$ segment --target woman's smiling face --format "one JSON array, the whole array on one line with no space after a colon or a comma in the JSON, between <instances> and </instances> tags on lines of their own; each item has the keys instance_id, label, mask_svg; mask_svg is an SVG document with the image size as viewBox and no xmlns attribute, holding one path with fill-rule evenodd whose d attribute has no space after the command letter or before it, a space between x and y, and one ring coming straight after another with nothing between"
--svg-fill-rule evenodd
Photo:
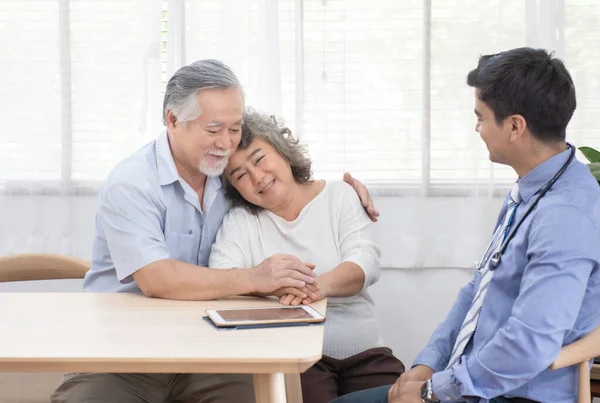
<instances>
[{"instance_id":1,"label":"woman's smiling face","mask_svg":"<svg viewBox=\"0 0 600 403\"><path fill-rule=\"evenodd\" d=\"M225 172L228 180L244 199L257 206L270 210L284 203L286 195L296 183L290 165L277 151L270 143L257 136L246 149L236 151L230 158Z\"/></svg>"}]
</instances>

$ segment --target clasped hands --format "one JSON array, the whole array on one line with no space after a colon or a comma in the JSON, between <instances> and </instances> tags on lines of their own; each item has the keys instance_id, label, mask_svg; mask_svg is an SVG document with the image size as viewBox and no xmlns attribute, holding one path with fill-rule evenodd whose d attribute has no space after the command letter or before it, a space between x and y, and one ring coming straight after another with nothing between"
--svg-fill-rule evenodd
<instances>
[{"instance_id":1,"label":"clasped hands","mask_svg":"<svg viewBox=\"0 0 600 403\"><path fill-rule=\"evenodd\" d=\"M325 284L321 284L314 273L315 265L303 262L295 256L287 255L273 255L257 266L253 268L255 285L255 293L262 296L268 296L273 295L278 297L282 305L293 305L308 304L326 298L326 290Z\"/></svg>"}]
</instances>

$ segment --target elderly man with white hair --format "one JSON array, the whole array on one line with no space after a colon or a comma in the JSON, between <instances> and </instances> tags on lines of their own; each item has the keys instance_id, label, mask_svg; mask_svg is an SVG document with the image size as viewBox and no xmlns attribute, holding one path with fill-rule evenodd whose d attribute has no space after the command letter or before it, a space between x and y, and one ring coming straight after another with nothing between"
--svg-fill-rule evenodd
<instances>
[{"instance_id":1,"label":"elderly man with white hair","mask_svg":"<svg viewBox=\"0 0 600 403\"><path fill-rule=\"evenodd\" d=\"M159 137L124 160L113 169L100 192L96 220L92 267L85 277L83 290L91 292L125 292L142 293L150 297L189 300L206 300L242 294L282 295L283 290L295 289L299 294L306 284L314 283L314 272L295 256L277 255L268 258L252 269L212 269L207 267L212 244L229 206L224 196L219 176L227 165L229 156L239 145L244 108L244 94L240 83L230 68L217 60L200 60L178 70L168 82L163 102L163 119L166 129ZM54 403L106 402L137 403L171 402L192 403L213 401L244 403L254 401L252 377L246 374L103 374L77 373L66 375L50 399ZM347 176L359 194L372 218L377 215L365 186Z\"/></svg>"}]
</instances>

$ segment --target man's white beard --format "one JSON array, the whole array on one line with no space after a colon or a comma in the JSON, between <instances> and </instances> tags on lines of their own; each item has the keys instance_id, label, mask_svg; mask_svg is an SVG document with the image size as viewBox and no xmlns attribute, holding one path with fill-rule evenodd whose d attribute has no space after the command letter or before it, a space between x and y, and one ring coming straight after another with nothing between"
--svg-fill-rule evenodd
<instances>
[{"instance_id":1,"label":"man's white beard","mask_svg":"<svg viewBox=\"0 0 600 403\"><path fill-rule=\"evenodd\" d=\"M225 169L228 163L228 159L229 153L224 154L226 155L220 155L226 157L221 160L217 162L212 164L208 163L206 158L202 159L199 164L199 170L204 174L212 177L221 175ZM218 155L222 153L220 153L214 153Z\"/></svg>"}]
</instances>

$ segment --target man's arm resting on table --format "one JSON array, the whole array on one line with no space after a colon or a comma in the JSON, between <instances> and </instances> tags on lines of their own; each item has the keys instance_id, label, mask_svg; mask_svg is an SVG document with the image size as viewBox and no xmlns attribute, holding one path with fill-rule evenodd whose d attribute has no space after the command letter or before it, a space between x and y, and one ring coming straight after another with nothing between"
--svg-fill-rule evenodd
<instances>
[{"instance_id":1,"label":"man's arm resting on table","mask_svg":"<svg viewBox=\"0 0 600 403\"><path fill-rule=\"evenodd\" d=\"M253 292L251 283L248 278L250 273L247 269L211 269L169 259L164 259L152 263L140 269L133 274L133 278L139 287L146 296L169 299L190 300L209 300L234 295Z\"/></svg>"},{"instance_id":2,"label":"man's arm resting on table","mask_svg":"<svg viewBox=\"0 0 600 403\"><path fill-rule=\"evenodd\" d=\"M283 287L303 288L306 284L314 282L314 273L296 258L285 255L276 255L267 259L257 266L250 269L213 269L194 265L170 259L159 260L145 266L133 273L133 278L144 294L151 297L170 299L197 300L207 300L235 295L247 294L255 292L267 293Z\"/></svg>"},{"instance_id":3,"label":"man's arm resting on table","mask_svg":"<svg viewBox=\"0 0 600 403\"><path fill-rule=\"evenodd\" d=\"M562 346L565 334L572 329L582 304L591 271L598 260L597 244L600 239L596 227L584 213L572 206L553 206L540 211L534 216L529 237L528 262L521 281L519 294L512 308L511 315L507 322L481 350L447 370L433 375L433 391L438 396L449 396L451 402L462 401L463 396L476 396L489 399L519 388L547 369L557 356Z\"/></svg>"}]
</instances>

